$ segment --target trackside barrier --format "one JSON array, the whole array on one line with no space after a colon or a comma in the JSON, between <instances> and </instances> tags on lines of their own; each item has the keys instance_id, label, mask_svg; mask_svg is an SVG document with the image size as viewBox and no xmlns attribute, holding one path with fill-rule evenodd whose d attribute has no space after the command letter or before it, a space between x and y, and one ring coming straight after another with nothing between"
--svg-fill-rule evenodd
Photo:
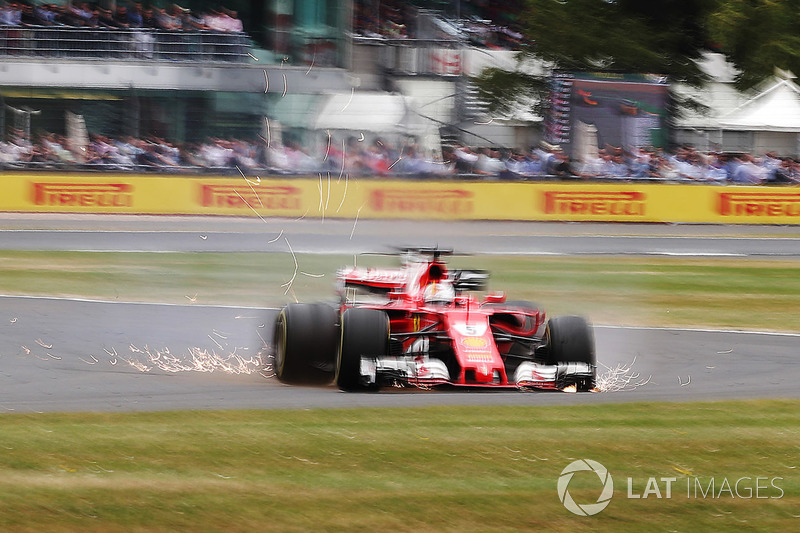
<instances>
[{"instance_id":1,"label":"trackside barrier","mask_svg":"<svg viewBox=\"0 0 800 533\"><path fill-rule=\"evenodd\" d=\"M616 184L573 182L524 183L358 179L338 176L255 178L162 176L119 174L51 174L16 173L1 175L3 193L0 197L0 211L19 212L174 214L341 218L381 218L475 220L654 222L774 224L800 224L800 188L788 188L665 184Z\"/></svg>"}]
</instances>

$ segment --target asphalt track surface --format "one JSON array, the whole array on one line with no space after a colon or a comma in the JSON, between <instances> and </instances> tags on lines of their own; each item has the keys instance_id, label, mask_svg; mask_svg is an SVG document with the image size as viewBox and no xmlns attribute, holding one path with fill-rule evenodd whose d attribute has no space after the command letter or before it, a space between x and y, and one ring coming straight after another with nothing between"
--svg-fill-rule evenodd
<instances>
[{"instance_id":1,"label":"asphalt track surface","mask_svg":"<svg viewBox=\"0 0 800 533\"><path fill-rule=\"evenodd\" d=\"M191 409L385 407L440 405L563 405L604 402L675 401L800 397L800 335L742 332L605 327L595 326L600 375L616 374L610 385L620 391L586 394L511 392L420 391L415 389L393 389L375 394L346 394L331 387L296 387L283 385L264 371L260 362L269 341L275 310L225 307L178 306L14 297L0 297L0 412L139 411ZM353 232L353 221L318 221L266 221L177 218L152 220L157 217L28 217L6 217L0 223L0 249L195 251L211 243L214 250L245 251L282 233L297 251L369 252L391 240L432 234L442 237L440 244L472 251L526 253L611 253L798 258L798 230L781 226L767 228L642 225L564 225L508 223L364 223ZM361 231L365 238L353 244L349 234ZM156 226L172 225L169 232L160 231ZM570 242L568 247L557 247L558 241ZM551 237L550 245L536 237ZM616 242L616 248L599 250Z\"/></svg>"},{"instance_id":2,"label":"asphalt track surface","mask_svg":"<svg viewBox=\"0 0 800 533\"><path fill-rule=\"evenodd\" d=\"M58 250L180 252L288 252L290 247L296 253L340 253L389 252L392 246L417 245L439 246L466 253L495 254L567 255L594 255L598 254L777 258L800 259L800 227L784 226L728 226L694 225L497 222L460 222L281 219L202 217L107 216L99 215L2 215L0 219L0 250Z\"/></svg>"},{"instance_id":3,"label":"asphalt track surface","mask_svg":"<svg viewBox=\"0 0 800 533\"><path fill-rule=\"evenodd\" d=\"M723 399L800 397L800 360L797 356L800 336L760 333L595 327L600 375L609 373L609 368L630 368L615 381L624 391L587 394L511 392L422 391L415 389L390 389L380 393L343 393L332 387L285 386L262 370L259 353L270 340L274 310L119 303L2 297L0 301L0 412L121 411L181 410L190 409L385 407L439 405L562 405L603 402L719 400ZM210 353L217 353L216 365L206 364L202 372L194 361L209 361Z\"/></svg>"}]
</instances>

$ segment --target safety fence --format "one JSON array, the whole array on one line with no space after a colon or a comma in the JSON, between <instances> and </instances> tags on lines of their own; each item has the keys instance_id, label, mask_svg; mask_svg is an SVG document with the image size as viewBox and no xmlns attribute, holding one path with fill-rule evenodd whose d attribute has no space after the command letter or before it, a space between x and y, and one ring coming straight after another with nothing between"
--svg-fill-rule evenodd
<instances>
[{"instance_id":1,"label":"safety fence","mask_svg":"<svg viewBox=\"0 0 800 533\"><path fill-rule=\"evenodd\" d=\"M78 59L156 61L244 63L248 61L252 43L245 33L209 31L169 31L146 28L127 30L115 28L93 28L2 25L0 29L0 58Z\"/></svg>"},{"instance_id":2,"label":"safety fence","mask_svg":"<svg viewBox=\"0 0 800 533\"><path fill-rule=\"evenodd\" d=\"M717 223L772 224L800 224L800 188L787 188L664 184L536 183L497 183L453 181L370 180L331 176L295 178L231 178L207 176L134 176L127 174L50 175L18 173L2 176L4 193L0 198L0 211L29 212L161 214L223 215L277 217L487 220Z\"/></svg>"}]
</instances>

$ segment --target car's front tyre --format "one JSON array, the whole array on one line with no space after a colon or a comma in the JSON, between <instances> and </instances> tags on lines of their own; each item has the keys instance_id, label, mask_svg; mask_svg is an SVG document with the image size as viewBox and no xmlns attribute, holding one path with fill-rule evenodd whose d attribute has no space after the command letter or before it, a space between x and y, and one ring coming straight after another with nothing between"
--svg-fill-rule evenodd
<instances>
[{"instance_id":1,"label":"car's front tyre","mask_svg":"<svg viewBox=\"0 0 800 533\"><path fill-rule=\"evenodd\" d=\"M545 346L545 363L553 365L561 363L587 363L594 369L591 380L579 384L579 390L590 390L595 387L596 377L596 359L594 338L591 327L584 318L576 316L563 316L550 319L547 324L544 338Z\"/></svg>"},{"instance_id":2,"label":"car's front tyre","mask_svg":"<svg viewBox=\"0 0 800 533\"><path fill-rule=\"evenodd\" d=\"M378 383L367 384L362 381L361 372L361 362L362 356L380 356L388 354L389 344L389 318L385 312L377 309L353 308L344 311L341 317L341 337L339 345L339 351L336 368L335 383L342 391L357 391L374 390L378 388Z\"/></svg>"}]
</instances>

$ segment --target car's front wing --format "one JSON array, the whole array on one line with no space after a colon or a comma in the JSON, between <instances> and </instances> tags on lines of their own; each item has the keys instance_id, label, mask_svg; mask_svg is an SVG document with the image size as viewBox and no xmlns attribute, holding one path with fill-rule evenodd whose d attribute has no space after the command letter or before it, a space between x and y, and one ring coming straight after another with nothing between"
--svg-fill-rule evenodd
<instances>
[{"instance_id":1,"label":"car's front wing","mask_svg":"<svg viewBox=\"0 0 800 533\"><path fill-rule=\"evenodd\" d=\"M457 386L488 388L526 388L556 390L562 390L585 383L593 382L596 368L589 364L572 362L547 365L532 361L525 361L519 364L509 381L503 382L498 374L492 382L484 383L472 383L458 381L451 376L448 367L442 360L425 356L386 357L362 357L360 367L361 381L364 386L399 385L409 385L423 387L429 387L447 384Z\"/></svg>"}]
</instances>

